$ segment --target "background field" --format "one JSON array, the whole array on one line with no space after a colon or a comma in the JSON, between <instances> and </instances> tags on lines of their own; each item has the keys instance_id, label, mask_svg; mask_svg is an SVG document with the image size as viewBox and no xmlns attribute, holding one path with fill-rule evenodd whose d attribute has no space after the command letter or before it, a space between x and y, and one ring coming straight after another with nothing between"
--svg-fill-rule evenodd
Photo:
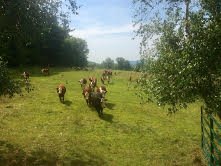
<instances>
[{"instance_id":1,"label":"background field","mask_svg":"<svg viewBox=\"0 0 221 166\"><path fill-rule=\"evenodd\" d=\"M14 99L0 98L0 165L31 165L35 166L40 165L44 166L54 165L58 166L62 165L87 166L85 165L126 166L143 166L150 165L163 166L178 165L182 166L197 165L204 165L201 152L200 103L191 104L188 109L178 112L174 115L170 116L167 115L167 110L159 108L154 104L141 105L139 99L135 96L136 89L133 88L135 82L130 85L129 90L127 84L128 82L129 72L122 72L117 76L113 76L111 84L107 85L107 108L104 109L104 117L100 118L95 110L88 107L81 93L82 93L78 80L83 77L93 76L100 77L102 70L90 71L74 71L70 69L56 68L51 68L51 76L42 76L40 73L40 68L34 68L30 71L31 77L31 82L34 86L35 90L28 94L25 93L23 97L17 95ZM67 87L67 92L65 96L65 104L61 104L56 93L56 87L61 83ZM15 74L22 73L19 71L14 71ZM100 79L98 79L98 85L100 85Z\"/></svg>"}]
</instances>

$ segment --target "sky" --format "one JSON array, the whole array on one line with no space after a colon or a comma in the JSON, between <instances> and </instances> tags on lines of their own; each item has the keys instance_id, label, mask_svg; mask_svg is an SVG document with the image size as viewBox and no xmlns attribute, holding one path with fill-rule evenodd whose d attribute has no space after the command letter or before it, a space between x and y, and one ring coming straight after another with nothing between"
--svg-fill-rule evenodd
<instances>
[{"instance_id":1,"label":"sky","mask_svg":"<svg viewBox=\"0 0 221 166\"><path fill-rule=\"evenodd\" d=\"M70 33L71 36L78 37L83 39L87 41L88 46L89 50L88 60L99 63L103 61L108 57L114 60L118 57L122 57L130 61L140 60L139 49L140 41L139 39L131 40L135 35L132 20L133 13L132 12L132 0L77 0L78 5L81 5L81 7L78 11L80 15L72 15L70 19L71 19L70 28L76 29Z\"/></svg>"}]
</instances>

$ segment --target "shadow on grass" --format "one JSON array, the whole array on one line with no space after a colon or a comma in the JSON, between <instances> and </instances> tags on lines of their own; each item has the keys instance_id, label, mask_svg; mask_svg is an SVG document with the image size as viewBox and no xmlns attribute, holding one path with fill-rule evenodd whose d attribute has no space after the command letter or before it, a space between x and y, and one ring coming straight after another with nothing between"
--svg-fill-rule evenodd
<instances>
[{"instance_id":1,"label":"shadow on grass","mask_svg":"<svg viewBox=\"0 0 221 166\"><path fill-rule=\"evenodd\" d=\"M111 123L113 122L113 115L111 114L107 114L103 112L103 115L100 117L101 119ZM94 107L90 106L91 110L97 113L98 117L99 116L97 111Z\"/></svg>"},{"instance_id":2,"label":"shadow on grass","mask_svg":"<svg viewBox=\"0 0 221 166\"><path fill-rule=\"evenodd\" d=\"M46 166L67 165L81 166L98 165L105 165L105 162L99 157L91 153L84 150L80 151L69 151L70 155L64 158L59 158L59 155L55 152L46 152L46 151L42 149L38 149L34 151L27 153L18 146L16 145L11 144L5 141L0 141L0 165L3 166L25 166L23 165L32 166Z\"/></svg>"},{"instance_id":3,"label":"shadow on grass","mask_svg":"<svg viewBox=\"0 0 221 166\"><path fill-rule=\"evenodd\" d=\"M73 103L71 101L67 100L65 100L64 103L66 106L69 106Z\"/></svg>"},{"instance_id":4,"label":"shadow on grass","mask_svg":"<svg viewBox=\"0 0 221 166\"><path fill-rule=\"evenodd\" d=\"M107 108L113 110L113 109L116 104L110 103L105 103L106 107Z\"/></svg>"},{"instance_id":5,"label":"shadow on grass","mask_svg":"<svg viewBox=\"0 0 221 166\"><path fill-rule=\"evenodd\" d=\"M113 122L113 115L111 114L102 113L104 114L101 116L101 119L111 123Z\"/></svg>"}]
</instances>

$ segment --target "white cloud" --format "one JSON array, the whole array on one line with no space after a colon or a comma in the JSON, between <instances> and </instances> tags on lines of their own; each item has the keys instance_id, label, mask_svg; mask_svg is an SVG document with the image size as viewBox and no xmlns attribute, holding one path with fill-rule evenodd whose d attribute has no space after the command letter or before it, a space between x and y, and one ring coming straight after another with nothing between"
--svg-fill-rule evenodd
<instances>
[{"instance_id":1,"label":"white cloud","mask_svg":"<svg viewBox=\"0 0 221 166\"><path fill-rule=\"evenodd\" d=\"M114 34L127 33L132 33L135 28L131 25L124 25L124 26L107 28L99 26L95 27L91 27L86 29L77 30L70 32L70 35L73 36L82 38L86 38L90 37L106 35Z\"/></svg>"}]
</instances>

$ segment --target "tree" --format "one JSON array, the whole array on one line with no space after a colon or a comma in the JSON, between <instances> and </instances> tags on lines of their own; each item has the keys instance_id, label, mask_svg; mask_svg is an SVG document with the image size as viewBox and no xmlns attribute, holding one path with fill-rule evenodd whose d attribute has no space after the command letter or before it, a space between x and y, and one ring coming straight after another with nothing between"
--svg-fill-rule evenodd
<instances>
[{"instance_id":1,"label":"tree","mask_svg":"<svg viewBox=\"0 0 221 166\"><path fill-rule=\"evenodd\" d=\"M32 44L38 45L38 52L44 50L44 51L45 55L49 55L45 53L46 52L52 54L51 47L56 52L55 47L48 45L48 40L52 41L52 39L55 44L57 37L55 31L59 31L59 22L61 22L61 26L65 31L64 37L67 37L69 31L67 19L68 19L67 15L63 14L59 9L62 5L62 1L52 0L53 1L41 0L22 0L24 1L17 0L13 1L3 0L0 3L0 17L1 21L0 26L0 56L4 55L4 59L12 66L18 65L22 63L26 64L32 62L32 51L28 48L35 48ZM73 13L77 14L76 9L77 11L78 7L75 2L75 0L64 0L69 2L69 5L66 3ZM42 59L46 61L50 57L43 57ZM44 47L47 49L41 49ZM38 59L37 57L33 59Z\"/></svg>"},{"instance_id":2,"label":"tree","mask_svg":"<svg viewBox=\"0 0 221 166\"><path fill-rule=\"evenodd\" d=\"M145 60L143 59L139 60L141 61L137 61L136 66L134 68L135 71L138 72L142 71L142 68L143 70Z\"/></svg>"},{"instance_id":3,"label":"tree","mask_svg":"<svg viewBox=\"0 0 221 166\"><path fill-rule=\"evenodd\" d=\"M66 38L64 43L63 50L64 50L63 55L60 60L63 65L76 66L83 67L87 66L87 56L89 52L86 41L82 39L79 38L69 37L70 38Z\"/></svg>"},{"instance_id":4,"label":"tree","mask_svg":"<svg viewBox=\"0 0 221 166\"><path fill-rule=\"evenodd\" d=\"M130 62L127 60L125 60L124 65L124 70L127 70L128 71L132 69Z\"/></svg>"},{"instance_id":5,"label":"tree","mask_svg":"<svg viewBox=\"0 0 221 166\"><path fill-rule=\"evenodd\" d=\"M23 81L15 79L11 76L6 64L7 61L9 66L13 66L27 64L37 64L48 63L52 61L55 62L58 57L62 51L61 50L62 43L67 36L68 38L68 32L70 31L68 27L67 16L63 15L62 17L59 16L63 13L58 10L62 5L63 1L51 0L52 1L44 0L1 0L0 3L0 72L0 96L5 96L9 95L11 97L15 94L21 94L23 85L25 85L25 89L29 92L32 89L29 81ZM72 11L72 13L77 14L76 9L77 11L78 7L75 2L75 0L64 0L69 2L69 7ZM58 23L61 22L61 25Z\"/></svg>"},{"instance_id":6,"label":"tree","mask_svg":"<svg viewBox=\"0 0 221 166\"><path fill-rule=\"evenodd\" d=\"M110 58L106 58L102 63L103 67L106 69L114 69L114 60L113 60Z\"/></svg>"},{"instance_id":7,"label":"tree","mask_svg":"<svg viewBox=\"0 0 221 166\"><path fill-rule=\"evenodd\" d=\"M22 95L22 87L25 87L25 89L28 93L29 92L33 90L33 88L30 83L29 80L23 80L19 79L15 80L12 78L10 73L8 69L7 68L7 63L0 58L0 91L0 96L7 96L12 97L15 95L13 94L18 94Z\"/></svg>"},{"instance_id":8,"label":"tree","mask_svg":"<svg viewBox=\"0 0 221 166\"><path fill-rule=\"evenodd\" d=\"M174 112L182 108L186 108L188 103L194 102L199 99L203 101L208 111L217 113L221 115L221 59L221 6L220 1L216 0L206 1L199 1L197 9L189 7L194 5L191 1L171 0L166 1L166 7L162 10L158 7L163 6L160 1L137 0L133 3L143 9L140 13L135 13L135 23L140 25L137 34L143 38L141 52L144 58L148 59L147 53L150 49L148 49L148 41L155 36L154 48L152 52L153 55L150 69L143 72L150 74L148 79L142 78L141 85L140 96L146 95L146 100L157 102L157 104L161 106L170 105L169 111ZM155 15L151 15L152 19L151 21L147 19L148 15L146 14L154 10L158 10ZM159 13L165 11L163 17L160 17ZM188 8L184 11L182 7L184 5ZM154 1L155 3L160 6L153 6Z\"/></svg>"},{"instance_id":9,"label":"tree","mask_svg":"<svg viewBox=\"0 0 221 166\"><path fill-rule=\"evenodd\" d=\"M119 65L117 65L119 70L131 70L132 68L129 61L124 59L125 58L119 57L117 59L116 57L117 64Z\"/></svg>"},{"instance_id":10,"label":"tree","mask_svg":"<svg viewBox=\"0 0 221 166\"><path fill-rule=\"evenodd\" d=\"M116 59L118 66L119 71L120 70L123 70L124 69L124 65L125 59L121 57L120 57L116 58Z\"/></svg>"}]
</instances>

